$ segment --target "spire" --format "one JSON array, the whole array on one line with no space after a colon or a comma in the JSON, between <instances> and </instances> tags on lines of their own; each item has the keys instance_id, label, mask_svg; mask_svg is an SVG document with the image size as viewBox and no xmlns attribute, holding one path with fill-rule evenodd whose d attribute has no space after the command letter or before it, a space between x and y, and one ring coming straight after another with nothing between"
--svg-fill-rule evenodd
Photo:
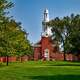
<instances>
[{"instance_id":1,"label":"spire","mask_svg":"<svg viewBox=\"0 0 80 80\"><path fill-rule=\"evenodd\" d=\"M46 24L48 21L49 23L49 13L48 9L45 9L44 12L44 16L42 24L42 36L49 37L47 36L51 36L51 30Z\"/></svg>"},{"instance_id":2,"label":"spire","mask_svg":"<svg viewBox=\"0 0 80 80\"><path fill-rule=\"evenodd\" d=\"M49 12L47 8L44 10L44 22L48 22L49 20Z\"/></svg>"}]
</instances>

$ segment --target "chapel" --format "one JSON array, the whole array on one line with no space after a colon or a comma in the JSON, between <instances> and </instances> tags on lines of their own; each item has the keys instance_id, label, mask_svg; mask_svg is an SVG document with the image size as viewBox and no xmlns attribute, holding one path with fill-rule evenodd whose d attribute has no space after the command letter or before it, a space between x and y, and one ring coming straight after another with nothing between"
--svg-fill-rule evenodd
<instances>
[{"instance_id":1,"label":"chapel","mask_svg":"<svg viewBox=\"0 0 80 80\"><path fill-rule=\"evenodd\" d=\"M39 60L40 59L45 60L49 60L54 59L54 54L55 54L59 53L59 49L55 42L52 40L51 35L52 35L51 28L46 25L47 22L49 22L49 13L48 9L45 9L44 12L42 24L42 30L40 42L39 40L38 42L34 44L34 60Z\"/></svg>"}]
</instances>

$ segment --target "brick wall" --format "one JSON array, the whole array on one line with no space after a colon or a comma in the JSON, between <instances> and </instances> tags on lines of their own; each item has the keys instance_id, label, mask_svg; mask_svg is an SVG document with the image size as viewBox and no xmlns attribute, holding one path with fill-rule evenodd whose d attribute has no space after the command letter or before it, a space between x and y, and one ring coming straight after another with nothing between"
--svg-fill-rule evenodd
<instances>
[{"instance_id":1,"label":"brick wall","mask_svg":"<svg viewBox=\"0 0 80 80\"><path fill-rule=\"evenodd\" d=\"M10 57L8 57L8 61L11 62L15 62L16 61L16 57L14 56ZM0 62L6 62L7 61L7 57L0 57Z\"/></svg>"},{"instance_id":2,"label":"brick wall","mask_svg":"<svg viewBox=\"0 0 80 80\"><path fill-rule=\"evenodd\" d=\"M8 61L11 62L22 61L20 60L24 61L27 61L32 59L34 57L30 56L24 55L26 56L18 57L14 56L8 57ZM6 62L7 61L7 57L0 57L0 62Z\"/></svg>"}]
</instances>

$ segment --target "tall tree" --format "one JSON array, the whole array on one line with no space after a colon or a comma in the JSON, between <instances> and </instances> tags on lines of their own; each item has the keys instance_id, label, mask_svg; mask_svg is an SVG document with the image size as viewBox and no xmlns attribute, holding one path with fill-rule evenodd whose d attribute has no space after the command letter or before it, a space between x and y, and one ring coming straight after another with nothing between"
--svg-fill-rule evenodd
<instances>
[{"instance_id":1,"label":"tall tree","mask_svg":"<svg viewBox=\"0 0 80 80\"><path fill-rule=\"evenodd\" d=\"M48 26L51 26L52 28L53 36L51 37L54 37L53 40L57 41L58 46L61 44L63 44L64 56L64 61L65 59L65 40L66 36L65 31L66 33L66 28L65 28L63 20L59 19L61 18L56 17L55 19L50 21L48 24Z\"/></svg>"},{"instance_id":2,"label":"tall tree","mask_svg":"<svg viewBox=\"0 0 80 80\"><path fill-rule=\"evenodd\" d=\"M71 50L70 51L77 54L80 53L80 40L79 42L80 38L80 34L79 36L80 32L80 15L78 14L76 15L72 17L71 16L71 21L70 28L71 26L70 34L68 40L69 38L69 42L71 46L70 45L71 49L70 47Z\"/></svg>"},{"instance_id":3,"label":"tall tree","mask_svg":"<svg viewBox=\"0 0 80 80\"><path fill-rule=\"evenodd\" d=\"M7 1L9 0L0 0L0 56L7 56L7 66L8 64L8 56L12 56L16 55L14 56L18 55L16 56L30 55L32 54L32 48L30 43L28 39L27 38L27 32L26 32L23 30L20 22L16 22L15 20L11 19L9 18L11 17L8 17L5 11L7 10L5 9L8 9L12 7L14 5L10 2Z\"/></svg>"},{"instance_id":4,"label":"tall tree","mask_svg":"<svg viewBox=\"0 0 80 80\"><path fill-rule=\"evenodd\" d=\"M8 12L5 12L7 9L12 7L13 5L13 3L9 2L7 1L9 0L0 0L0 43L1 41L0 46L0 50L1 56L3 52L4 53L5 53L4 48L5 50L6 46L2 44L5 43L5 40L3 40L3 36L2 33L3 35L3 31L5 28L5 24L4 23L8 22L8 18L10 18L5 16ZM8 57L7 59L7 66L8 64ZM6 51L7 51L7 50L6 49ZM5 55L6 54L4 54L4 55Z\"/></svg>"},{"instance_id":5,"label":"tall tree","mask_svg":"<svg viewBox=\"0 0 80 80\"><path fill-rule=\"evenodd\" d=\"M72 13L70 17L68 16L61 18L57 17L53 20L52 20L48 23L49 24L47 25L52 27L53 36L55 40L56 38L56 41L63 44L64 56L64 60L66 60L65 55L65 53L74 52L72 53L76 52L80 52L80 40L79 42L80 38L80 34L79 36L80 32L80 15L73 16L75 15L73 14Z\"/></svg>"}]
</instances>

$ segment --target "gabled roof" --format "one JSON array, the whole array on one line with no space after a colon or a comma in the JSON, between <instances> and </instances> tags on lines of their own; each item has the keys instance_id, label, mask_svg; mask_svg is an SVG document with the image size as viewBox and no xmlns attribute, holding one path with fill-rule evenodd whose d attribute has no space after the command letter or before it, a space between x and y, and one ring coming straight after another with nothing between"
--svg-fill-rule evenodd
<instances>
[{"instance_id":1,"label":"gabled roof","mask_svg":"<svg viewBox=\"0 0 80 80\"><path fill-rule=\"evenodd\" d=\"M39 41L32 46L34 47L41 47L41 40Z\"/></svg>"},{"instance_id":2,"label":"gabled roof","mask_svg":"<svg viewBox=\"0 0 80 80\"><path fill-rule=\"evenodd\" d=\"M33 47L41 47L41 41L40 39L37 43L33 44ZM48 37L49 41L51 42L53 47L57 46L56 45L56 43L50 38L52 37ZM41 37L41 39L42 39L42 38Z\"/></svg>"}]
</instances>

